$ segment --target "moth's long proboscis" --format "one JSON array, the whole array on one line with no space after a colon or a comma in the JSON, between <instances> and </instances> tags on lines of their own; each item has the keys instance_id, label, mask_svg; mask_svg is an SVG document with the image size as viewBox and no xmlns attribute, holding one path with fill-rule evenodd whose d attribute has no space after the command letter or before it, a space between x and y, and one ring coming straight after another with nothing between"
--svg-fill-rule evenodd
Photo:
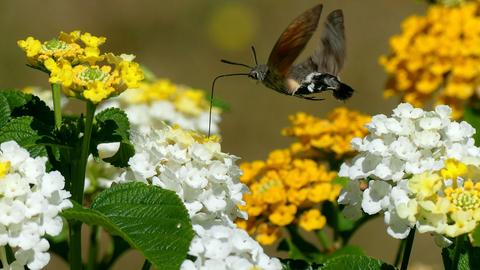
<instances>
[{"instance_id":1,"label":"moth's long proboscis","mask_svg":"<svg viewBox=\"0 0 480 270\"><path fill-rule=\"evenodd\" d=\"M210 137L211 133L211 127L212 115L212 111L214 95L214 89L217 79L225 77L238 76L247 76L250 74L246 73L234 73L230 74L223 74L216 77L214 79L212 83L210 99L209 118L208 133L208 137Z\"/></svg>"}]
</instances>

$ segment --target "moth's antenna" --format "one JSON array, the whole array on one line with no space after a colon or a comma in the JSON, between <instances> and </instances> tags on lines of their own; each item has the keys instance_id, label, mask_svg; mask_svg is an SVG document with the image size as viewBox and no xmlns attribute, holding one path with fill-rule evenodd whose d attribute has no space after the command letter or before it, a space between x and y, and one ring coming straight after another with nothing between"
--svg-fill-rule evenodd
<instances>
[{"instance_id":1,"label":"moth's antenna","mask_svg":"<svg viewBox=\"0 0 480 270\"><path fill-rule=\"evenodd\" d=\"M258 63L256 51L254 46L252 44L251 49L254 57L255 63L257 66L258 64Z\"/></svg>"},{"instance_id":2,"label":"moth's antenna","mask_svg":"<svg viewBox=\"0 0 480 270\"><path fill-rule=\"evenodd\" d=\"M250 66L242 63L233 62L228 60L223 59L219 60L223 63L224 63L232 65L236 65L246 67L251 69L254 68Z\"/></svg>"},{"instance_id":3,"label":"moth's antenna","mask_svg":"<svg viewBox=\"0 0 480 270\"><path fill-rule=\"evenodd\" d=\"M247 76L250 74L246 73L233 73L231 74L225 74L215 77L212 83L210 99L209 118L208 132L208 136L209 138L211 134L211 130L212 112L213 103L214 93L214 89L217 79L225 77L238 76Z\"/></svg>"}]
</instances>

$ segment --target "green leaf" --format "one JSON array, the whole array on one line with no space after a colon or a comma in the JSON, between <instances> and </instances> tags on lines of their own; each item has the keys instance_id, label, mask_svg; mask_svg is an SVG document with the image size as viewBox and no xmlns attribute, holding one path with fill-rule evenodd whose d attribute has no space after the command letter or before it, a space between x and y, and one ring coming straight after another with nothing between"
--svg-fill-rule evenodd
<instances>
[{"instance_id":1,"label":"green leaf","mask_svg":"<svg viewBox=\"0 0 480 270\"><path fill-rule=\"evenodd\" d=\"M46 125L53 127L54 123L54 118L53 111L41 100L37 97L33 95L22 92L18 90L0 90L0 95L6 98L8 105L10 109L10 116L13 117L30 116L34 117L37 121L41 121Z\"/></svg>"},{"instance_id":2,"label":"green leaf","mask_svg":"<svg viewBox=\"0 0 480 270\"><path fill-rule=\"evenodd\" d=\"M480 145L480 111L477 110L473 108L466 108L463 115L463 120L467 121L467 122L475 128L476 132L473 137L475 140L475 145L478 146Z\"/></svg>"},{"instance_id":3,"label":"green leaf","mask_svg":"<svg viewBox=\"0 0 480 270\"><path fill-rule=\"evenodd\" d=\"M118 150L115 154L114 156L107 158L103 159L104 161L109 163L117 167L124 167L128 166L128 160L135 154L135 150L133 145L129 143L121 142Z\"/></svg>"},{"instance_id":4,"label":"green leaf","mask_svg":"<svg viewBox=\"0 0 480 270\"><path fill-rule=\"evenodd\" d=\"M342 255L340 256L336 256L328 260L318 269L321 270L337 270L341 269L356 270L367 270L365 269L372 270L395 270L395 267L384 262L380 260L365 256L361 255Z\"/></svg>"},{"instance_id":5,"label":"green leaf","mask_svg":"<svg viewBox=\"0 0 480 270\"><path fill-rule=\"evenodd\" d=\"M465 240L461 242L459 249L459 258L456 269L459 270L473 270L480 269L480 248L472 246L466 237L464 235L458 237L463 237ZM455 255L455 246L457 242L455 242L447 248L442 249L442 257L445 269L448 270L452 269L452 262Z\"/></svg>"},{"instance_id":6,"label":"green leaf","mask_svg":"<svg viewBox=\"0 0 480 270\"><path fill-rule=\"evenodd\" d=\"M91 151L95 157L98 157L98 152L96 146L101 143L120 142L120 147L116 154L112 157L104 159L104 161L118 167L124 167L128 166L128 161L134 154L134 148L129 139L130 137L130 125L126 113L118 108L108 108L99 113L95 117L95 124L92 135Z\"/></svg>"},{"instance_id":7,"label":"green leaf","mask_svg":"<svg viewBox=\"0 0 480 270\"><path fill-rule=\"evenodd\" d=\"M120 236L134 248L138 250L159 269L178 269L186 257L190 243L194 235L190 222L187 211L182 202L174 192L137 182L114 186L100 193L95 199L90 210L76 204L70 209L63 211L62 215L68 219L78 220L88 224L101 226L111 233Z\"/></svg>"},{"instance_id":8,"label":"green leaf","mask_svg":"<svg viewBox=\"0 0 480 270\"><path fill-rule=\"evenodd\" d=\"M326 256L329 259L339 256L348 255L364 255L364 253L361 247L352 245L348 245L338 249L334 252Z\"/></svg>"},{"instance_id":9,"label":"green leaf","mask_svg":"<svg viewBox=\"0 0 480 270\"><path fill-rule=\"evenodd\" d=\"M129 134L130 126L128 118L125 112L118 108L108 108L98 113L95 117L96 122L97 120L97 124L101 124L99 127L101 132L106 132L104 133L99 133L106 136L106 138L110 138L112 136L117 136L123 139L129 140ZM112 130L103 130L106 128L112 128Z\"/></svg>"},{"instance_id":10,"label":"green leaf","mask_svg":"<svg viewBox=\"0 0 480 270\"><path fill-rule=\"evenodd\" d=\"M477 225L477 226L471 234L472 244L473 247L480 247L480 225Z\"/></svg>"},{"instance_id":11,"label":"green leaf","mask_svg":"<svg viewBox=\"0 0 480 270\"><path fill-rule=\"evenodd\" d=\"M0 143L12 140L16 141L19 145L28 150L33 157L42 156L47 156L47 152L44 145L39 144L39 140L41 140L44 135L48 134L49 130L42 122L36 120L31 116L24 116L22 117L14 118L0 128Z\"/></svg>"},{"instance_id":12,"label":"green leaf","mask_svg":"<svg viewBox=\"0 0 480 270\"><path fill-rule=\"evenodd\" d=\"M0 95L0 127L4 125L9 121L11 117L11 113L10 106L9 106L7 98L3 95Z\"/></svg>"},{"instance_id":13,"label":"green leaf","mask_svg":"<svg viewBox=\"0 0 480 270\"><path fill-rule=\"evenodd\" d=\"M281 260L282 266L282 270L316 270L321 269L320 266L322 265L315 263L310 263L306 261L302 260L294 259L283 259Z\"/></svg>"},{"instance_id":14,"label":"green leaf","mask_svg":"<svg viewBox=\"0 0 480 270\"><path fill-rule=\"evenodd\" d=\"M23 106L27 101L27 94L17 89L1 89L0 91L0 95L6 97L10 108L17 108Z\"/></svg>"}]
</instances>

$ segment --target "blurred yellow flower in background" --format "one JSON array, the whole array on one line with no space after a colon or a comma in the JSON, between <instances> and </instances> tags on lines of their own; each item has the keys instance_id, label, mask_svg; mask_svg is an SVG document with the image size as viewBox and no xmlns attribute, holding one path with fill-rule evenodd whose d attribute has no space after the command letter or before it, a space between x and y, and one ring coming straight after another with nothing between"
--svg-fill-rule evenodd
<instances>
[{"instance_id":1,"label":"blurred yellow flower in background","mask_svg":"<svg viewBox=\"0 0 480 270\"><path fill-rule=\"evenodd\" d=\"M454 108L454 118L461 117L465 102L474 97L478 97L480 82L480 1L474 1L456 5L443 5L439 4L430 6L425 16L411 16L402 23L402 33L391 38L390 45L392 51L390 55L381 57L380 61L389 76L384 93L386 97L397 95L401 96L402 100L408 102L417 107L426 106L431 99L437 104L446 104Z\"/></svg>"},{"instance_id":2,"label":"blurred yellow flower in background","mask_svg":"<svg viewBox=\"0 0 480 270\"><path fill-rule=\"evenodd\" d=\"M248 49L252 43L258 24L258 19L254 11L249 6L239 2L218 2L213 8L212 13L207 23L207 32L210 39L215 46L223 50L234 51Z\"/></svg>"},{"instance_id":3,"label":"blurred yellow flower in background","mask_svg":"<svg viewBox=\"0 0 480 270\"><path fill-rule=\"evenodd\" d=\"M282 132L283 135L297 138L299 142L292 145L290 149L294 152L302 152L314 150L313 156L321 154L333 155L334 158L339 159L349 157L353 152L349 142L356 137L363 137L367 134L367 130L365 124L369 122L371 118L370 116L354 111L348 109L344 107L334 109L325 119L318 118L301 112L289 117L292 127L285 128Z\"/></svg>"},{"instance_id":4,"label":"blurred yellow flower in background","mask_svg":"<svg viewBox=\"0 0 480 270\"><path fill-rule=\"evenodd\" d=\"M121 102L128 104L151 104L160 101L168 101L172 103L177 111L188 115L197 116L204 112L209 110L210 105L203 90L193 88L183 85L176 84L167 79L156 79L152 82L145 81L139 84L138 88L126 91L121 97Z\"/></svg>"}]
</instances>

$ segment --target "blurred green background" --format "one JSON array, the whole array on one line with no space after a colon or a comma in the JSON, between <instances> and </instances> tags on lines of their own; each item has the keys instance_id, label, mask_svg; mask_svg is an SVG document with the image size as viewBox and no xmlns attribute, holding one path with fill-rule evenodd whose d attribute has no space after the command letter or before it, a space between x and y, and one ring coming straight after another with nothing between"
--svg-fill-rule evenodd
<instances>
[{"instance_id":1,"label":"blurred green background","mask_svg":"<svg viewBox=\"0 0 480 270\"><path fill-rule=\"evenodd\" d=\"M314 0L244 0L240 1L226 0L112 0L90 1L71 0L67 1L53 0L32 1L22 0L0 0L0 88L7 88L34 85L48 87L46 76L25 66L24 53L16 46L16 41L31 35L41 40L51 39L61 31L80 30L107 37L107 42L101 50L136 54L138 61L152 69L158 76L170 78L175 82L209 90L213 78L219 74L243 71L241 67L228 66L219 62L221 58L252 64L250 46L255 44L260 62L265 62L278 36L293 18L320 1ZM414 0L324 0L323 18L331 10L341 8L345 13L347 42L347 61L341 78L356 90L354 96L344 104L327 95L327 101L313 102L278 94L246 78L229 78L219 82L216 95L230 103L232 111L223 115L221 126L224 151L240 156L243 160L264 159L270 150L288 146L291 140L280 135L280 130L288 125L288 115L301 111L324 117L329 110L342 105L370 114L389 113L398 102L395 98L384 100L382 94L386 75L378 64L378 56L388 52L388 41L390 36L399 33L401 21L409 15L423 13L426 7L424 3ZM367 254L392 262L398 243L386 235L382 219L378 218L375 222L368 224L356 235L353 242L366 248ZM413 248L413 262L427 264L436 269L441 269L440 250L434 245L432 237L418 236ZM139 269L142 262L140 256L131 253L117 265L116 269ZM319 41L319 30L299 59L312 52ZM47 269L62 269L58 261L51 263Z\"/></svg>"}]
</instances>

